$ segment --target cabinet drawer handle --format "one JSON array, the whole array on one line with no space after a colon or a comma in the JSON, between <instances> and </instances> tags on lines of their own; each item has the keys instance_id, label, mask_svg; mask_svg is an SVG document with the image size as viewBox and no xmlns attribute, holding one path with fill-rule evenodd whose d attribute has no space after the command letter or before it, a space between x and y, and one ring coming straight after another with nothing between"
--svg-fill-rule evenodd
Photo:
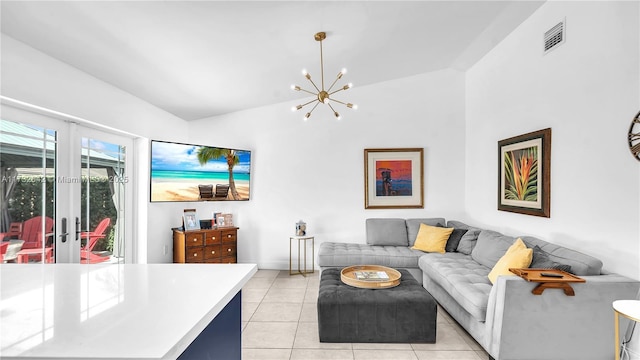
<instances>
[{"instance_id":1,"label":"cabinet drawer handle","mask_svg":"<svg viewBox=\"0 0 640 360\"><path fill-rule=\"evenodd\" d=\"M233 235L228 235L228 238L231 238L232 236Z\"/></svg>"},{"instance_id":2,"label":"cabinet drawer handle","mask_svg":"<svg viewBox=\"0 0 640 360\"><path fill-rule=\"evenodd\" d=\"M196 242L199 240L197 238L193 238L193 241Z\"/></svg>"},{"instance_id":3,"label":"cabinet drawer handle","mask_svg":"<svg viewBox=\"0 0 640 360\"><path fill-rule=\"evenodd\" d=\"M193 253L195 254L192 256L197 257L197 253Z\"/></svg>"},{"instance_id":4,"label":"cabinet drawer handle","mask_svg":"<svg viewBox=\"0 0 640 360\"><path fill-rule=\"evenodd\" d=\"M212 240L215 240L217 238L214 236L212 236Z\"/></svg>"},{"instance_id":5,"label":"cabinet drawer handle","mask_svg":"<svg viewBox=\"0 0 640 360\"><path fill-rule=\"evenodd\" d=\"M228 252L231 252L233 250L230 248L229 247Z\"/></svg>"},{"instance_id":6,"label":"cabinet drawer handle","mask_svg":"<svg viewBox=\"0 0 640 360\"><path fill-rule=\"evenodd\" d=\"M215 251L211 251L211 254L215 254Z\"/></svg>"}]
</instances>

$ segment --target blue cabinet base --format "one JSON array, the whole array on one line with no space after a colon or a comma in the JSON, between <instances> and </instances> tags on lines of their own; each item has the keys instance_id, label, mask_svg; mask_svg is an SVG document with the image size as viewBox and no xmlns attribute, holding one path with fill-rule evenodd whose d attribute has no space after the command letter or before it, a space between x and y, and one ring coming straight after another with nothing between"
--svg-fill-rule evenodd
<instances>
[{"instance_id":1,"label":"blue cabinet base","mask_svg":"<svg viewBox=\"0 0 640 360\"><path fill-rule=\"evenodd\" d=\"M178 358L182 360L200 359L217 360L226 360L241 359L241 290L234 297L225 307L210 323Z\"/></svg>"}]
</instances>

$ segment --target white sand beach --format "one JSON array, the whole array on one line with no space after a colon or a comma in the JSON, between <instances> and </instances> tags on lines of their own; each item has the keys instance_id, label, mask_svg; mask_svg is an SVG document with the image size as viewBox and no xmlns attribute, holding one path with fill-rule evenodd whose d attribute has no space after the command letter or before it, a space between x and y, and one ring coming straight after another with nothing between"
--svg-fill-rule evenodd
<instances>
[{"instance_id":1,"label":"white sand beach","mask_svg":"<svg viewBox=\"0 0 640 360\"><path fill-rule=\"evenodd\" d=\"M226 199L215 199L201 200L199 197L198 185L213 185L214 190L216 183L208 184L180 181L182 182L166 182L162 181L158 182L152 182L152 188L151 201L214 201L237 200L249 200L249 181L236 180L235 183L236 189L240 198L233 200L231 190L230 190ZM226 182L219 184L227 184Z\"/></svg>"}]
</instances>

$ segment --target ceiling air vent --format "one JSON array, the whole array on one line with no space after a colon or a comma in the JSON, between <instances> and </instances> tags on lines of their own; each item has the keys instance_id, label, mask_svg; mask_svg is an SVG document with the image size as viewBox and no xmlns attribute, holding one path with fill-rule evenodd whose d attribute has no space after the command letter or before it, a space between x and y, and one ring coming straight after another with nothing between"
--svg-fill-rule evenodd
<instances>
[{"instance_id":1,"label":"ceiling air vent","mask_svg":"<svg viewBox=\"0 0 640 360\"><path fill-rule=\"evenodd\" d=\"M565 41L565 20L563 20L544 33L544 53L546 53L557 47Z\"/></svg>"}]
</instances>

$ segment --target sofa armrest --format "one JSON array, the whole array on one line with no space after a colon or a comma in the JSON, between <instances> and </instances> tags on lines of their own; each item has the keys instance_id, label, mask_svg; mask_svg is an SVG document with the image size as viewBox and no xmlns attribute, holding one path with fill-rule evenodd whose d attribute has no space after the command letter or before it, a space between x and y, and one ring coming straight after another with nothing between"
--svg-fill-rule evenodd
<instances>
[{"instance_id":1,"label":"sofa armrest","mask_svg":"<svg viewBox=\"0 0 640 360\"><path fill-rule=\"evenodd\" d=\"M535 295L531 292L538 284L513 276L500 276L493 288L489 298L486 323L487 351L497 360L534 359L538 360L553 359L599 360L613 357L614 328L612 302L621 299L634 299L640 287L640 282L620 275L583 276L585 283L571 283L576 296L568 296L560 289L546 289L542 295Z\"/></svg>"}]
</instances>

